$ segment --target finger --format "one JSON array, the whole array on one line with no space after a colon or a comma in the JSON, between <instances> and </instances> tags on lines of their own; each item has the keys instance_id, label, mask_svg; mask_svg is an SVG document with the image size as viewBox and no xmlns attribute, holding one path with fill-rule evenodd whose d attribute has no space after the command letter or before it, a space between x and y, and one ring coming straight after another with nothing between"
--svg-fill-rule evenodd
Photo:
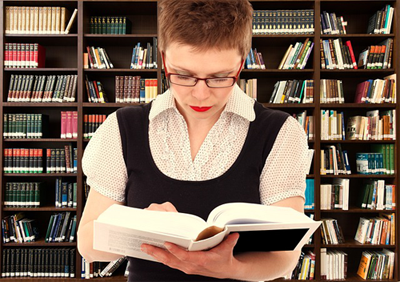
<instances>
[{"instance_id":1,"label":"finger","mask_svg":"<svg viewBox=\"0 0 400 282\"><path fill-rule=\"evenodd\" d=\"M162 263L172 268L180 269L179 268L179 266L182 265L182 261L181 261L175 256L168 251L161 248L146 244L142 244L141 247L141 251L151 256L161 263Z\"/></svg>"},{"instance_id":2,"label":"finger","mask_svg":"<svg viewBox=\"0 0 400 282\"><path fill-rule=\"evenodd\" d=\"M190 253L184 249L172 243L166 242L165 241L164 245L170 253L176 257L181 261L185 261L189 260L190 256Z\"/></svg>"},{"instance_id":3,"label":"finger","mask_svg":"<svg viewBox=\"0 0 400 282\"><path fill-rule=\"evenodd\" d=\"M229 234L219 245L212 249L218 252L227 251L231 252L235 246L239 238L239 233L231 233L233 234Z\"/></svg>"},{"instance_id":4,"label":"finger","mask_svg":"<svg viewBox=\"0 0 400 282\"><path fill-rule=\"evenodd\" d=\"M165 208L165 211L172 212L178 212L175 206L170 202L165 202L161 205Z\"/></svg>"},{"instance_id":5,"label":"finger","mask_svg":"<svg viewBox=\"0 0 400 282\"><path fill-rule=\"evenodd\" d=\"M153 203L148 206L150 207L144 208L148 210L158 211L173 212L177 212L176 208L175 207L172 203L168 202L165 202L161 204Z\"/></svg>"}]
</instances>

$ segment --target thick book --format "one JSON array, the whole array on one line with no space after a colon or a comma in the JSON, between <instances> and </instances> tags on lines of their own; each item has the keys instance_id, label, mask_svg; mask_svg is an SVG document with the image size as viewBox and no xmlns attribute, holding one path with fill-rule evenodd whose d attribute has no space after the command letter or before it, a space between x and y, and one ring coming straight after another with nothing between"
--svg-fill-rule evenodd
<instances>
[{"instance_id":1,"label":"thick book","mask_svg":"<svg viewBox=\"0 0 400 282\"><path fill-rule=\"evenodd\" d=\"M319 226L320 222L315 221L304 214L290 208L247 203L227 203L219 206L212 210L206 221L199 217L191 214L155 211L135 208L119 205L113 205L106 210L94 222L94 234L93 247L97 250L154 261L152 257L140 251L141 244L145 243L164 248L164 242L171 242L191 251L207 250L219 244L229 233L237 232L241 235L233 252L252 252L300 250Z\"/></svg>"}]
</instances>

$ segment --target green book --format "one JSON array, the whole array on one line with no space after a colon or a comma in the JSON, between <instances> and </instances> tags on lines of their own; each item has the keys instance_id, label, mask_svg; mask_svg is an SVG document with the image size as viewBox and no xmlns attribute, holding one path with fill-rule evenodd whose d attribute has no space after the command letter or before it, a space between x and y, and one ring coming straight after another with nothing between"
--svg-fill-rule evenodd
<instances>
[{"instance_id":1,"label":"green book","mask_svg":"<svg viewBox=\"0 0 400 282\"><path fill-rule=\"evenodd\" d=\"M394 144L388 144L389 146L389 162L390 174L392 174L393 175L395 171L395 167L394 158L395 160L394 153Z\"/></svg>"},{"instance_id":2,"label":"green book","mask_svg":"<svg viewBox=\"0 0 400 282\"><path fill-rule=\"evenodd\" d=\"M111 17L110 20L110 34L115 34L115 19L116 19L115 17Z\"/></svg>"},{"instance_id":3,"label":"green book","mask_svg":"<svg viewBox=\"0 0 400 282\"><path fill-rule=\"evenodd\" d=\"M45 238L45 242L49 242L49 237L53 224L54 219L56 215L51 215L48 226Z\"/></svg>"},{"instance_id":4,"label":"green book","mask_svg":"<svg viewBox=\"0 0 400 282\"><path fill-rule=\"evenodd\" d=\"M90 33L93 34L95 33L94 26L94 18L93 15L90 19Z\"/></svg>"},{"instance_id":5,"label":"green book","mask_svg":"<svg viewBox=\"0 0 400 282\"><path fill-rule=\"evenodd\" d=\"M27 191L25 183L21 183L20 187L19 191L20 189L20 199L19 206L22 207L26 207L27 205L26 201L27 199Z\"/></svg>"},{"instance_id":6,"label":"green book","mask_svg":"<svg viewBox=\"0 0 400 282\"><path fill-rule=\"evenodd\" d=\"M367 209L371 209L372 207L372 202L373 198L374 190L375 185L373 184L368 184L369 189L368 194Z\"/></svg>"},{"instance_id":7,"label":"green book","mask_svg":"<svg viewBox=\"0 0 400 282\"><path fill-rule=\"evenodd\" d=\"M370 189L369 184L365 184L363 188L362 198L361 199L361 203L360 207L364 209L367 208L367 203L369 196L369 191Z\"/></svg>"},{"instance_id":8,"label":"green book","mask_svg":"<svg viewBox=\"0 0 400 282\"><path fill-rule=\"evenodd\" d=\"M8 114L4 114L3 117L3 136L4 138L8 138Z\"/></svg>"},{"instance_id":9,"label":"green book","mask_svg":"<svg viewBox=\"0 0 400 282\"><path fill-rule=\"evenodd\" d=\"M36 207L39 207L41 203L40 199L41 197L41 192L40 194L41 188L40 190L41 184L39 183L35 183L34 186L34 203Z\"/></svg>"},{"instance_id":10,"label":"green book","mask_svg":"<svg viewBox=\"0 0 400 282\"><path fill-rule=\"evenodd\" d=\"M106 32L107 34L111 34L111 20L109 16L107 17L106 18Z\"/></svg>"}]
</instances>

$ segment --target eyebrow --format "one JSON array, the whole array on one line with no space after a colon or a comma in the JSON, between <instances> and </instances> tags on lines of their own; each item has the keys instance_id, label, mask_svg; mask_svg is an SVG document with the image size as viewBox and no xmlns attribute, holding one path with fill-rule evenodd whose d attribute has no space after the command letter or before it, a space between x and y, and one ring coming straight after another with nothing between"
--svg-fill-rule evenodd
<instances>
[{"instance_id":1,"label":"eyebrow","mask_svg":"<svg viewBox=\"0 0 400 282\"><path fill-rule=\"evenodd\" d=\"M224 70L207 75L207 77L210 77L220 75L221 77L226 76L233 72L235 70L233 69L231 70ZM191 71L184 68L178 67L176 67L172 66L172 69L178 72L178 71L185 72L191 75L195 75Z\"/></svg>"}]
</instances>

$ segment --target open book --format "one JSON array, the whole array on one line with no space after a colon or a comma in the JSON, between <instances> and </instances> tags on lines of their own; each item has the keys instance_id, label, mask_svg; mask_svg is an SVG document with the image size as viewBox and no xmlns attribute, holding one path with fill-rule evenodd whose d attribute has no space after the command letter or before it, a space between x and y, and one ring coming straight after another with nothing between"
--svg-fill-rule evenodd
<instances>
[{"instance_id":1,"label":"open book","mask_svg":"<svg viewBox=\"0 0 400 282\"><path fill-rule=\"evenodd\" d=\"M210 213L206 222L198 216L182 213L154 211L129 207L120 205L113 205L103 212L94 223L94 249L148 260L155 260L150 256L140 251L142 242L164 248L164 242L170 242L181 246L191 251L207 250L219 244L229 233L236 232L241 233L233 252L268 251L300 250L320 224L301 213L291 208L270 206L248 203L229 203L218 206Z\"/></svg>"}]
</instances>

